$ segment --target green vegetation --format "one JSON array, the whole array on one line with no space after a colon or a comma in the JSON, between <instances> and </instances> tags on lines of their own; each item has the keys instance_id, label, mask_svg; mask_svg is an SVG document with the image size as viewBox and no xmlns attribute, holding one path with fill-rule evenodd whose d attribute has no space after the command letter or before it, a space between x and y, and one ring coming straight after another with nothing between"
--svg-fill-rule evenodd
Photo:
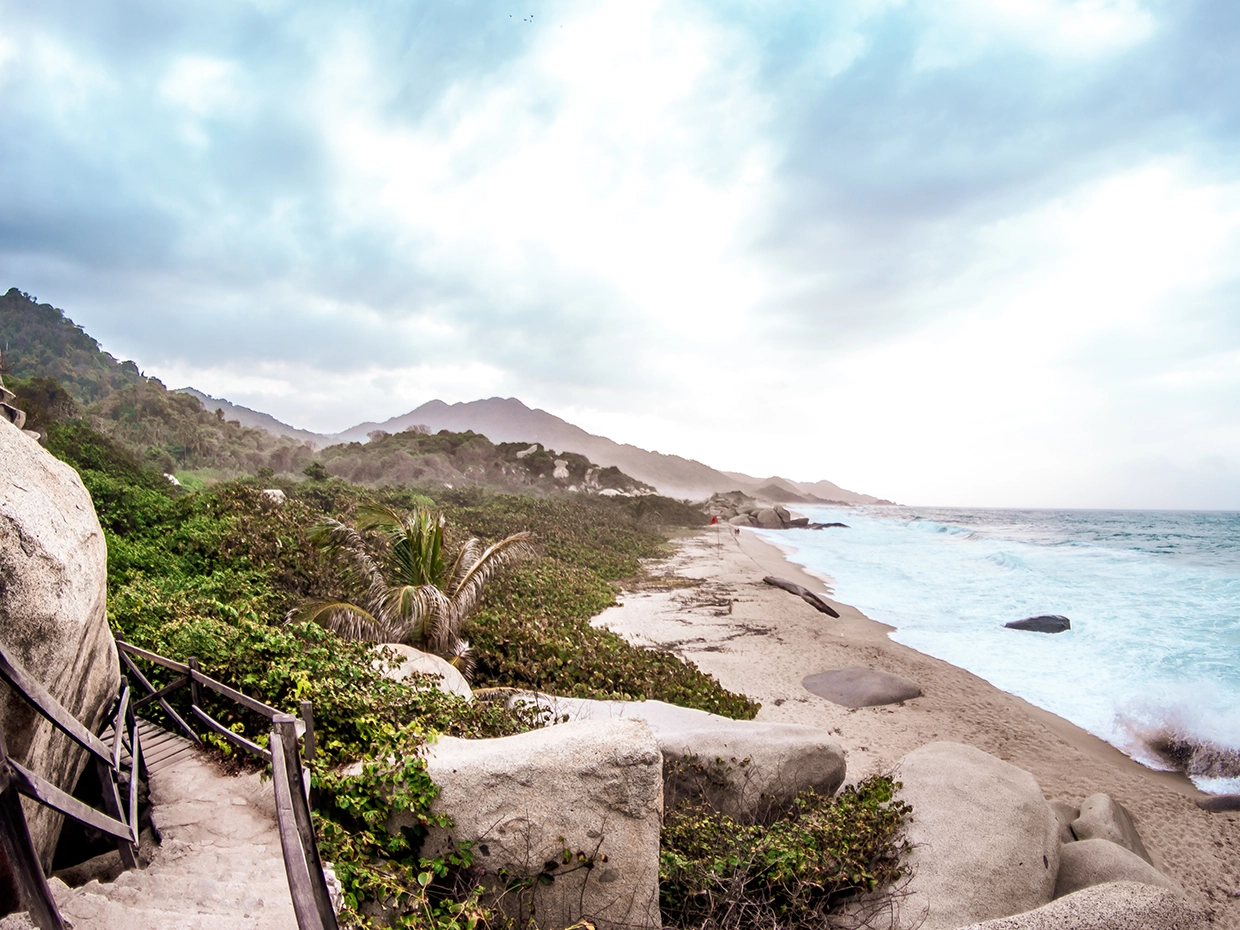
<instances>
[{"instance_id":1,"label":"green vegetation","mask_svg":"<svg viewBox=\"0 0 1240 930\"><path fill-rule=\"evenodd\" d=\"M365 444L356 442L328 447L320 455L328 472L363 485L436 484L450 487L479 486L505 491L544 494L560 490L614 491L629 494L653 489L613 467L599 468L582 455L545 449L541 445L514 442L494 444L487 437L470 431L455 433L444 430L432 435L417 427L394 435L376 430ZM558 460L560 476L556 477Z\"/></svg>"},{"instance_id":2,"label":"green vegetation","mask_svg":"<svg viewBox=\"0 0 1240 930\"><path fill-rule=\"evenodd\" d=\"M117 635L173 658L198 657L205 672L277 708L293 711L300 700L313 700L318 747L312 773L315 822L324 858L332 862L345 890L344 927L515 930L469 885L469 851L430 861L419 854L427 828L444 823L430 809L437 792L419 752L437 734L476 738L520 733L543 723L537 711L458 697L385 677L383 647L338 635L297 608L347 599L391 627L403 623L420 643L438 599L425 589L421 613L399 607L429 585L451 599L465 577L444 554L464 552L463 566L486 552L486 539L517 548L536 542L539 558L481 573L449 620L472 644L476 685L530 689L577 697L662 700L739 718L753 718L758 706L672 655L639 649L588 621L614 602L616 581L639 573L641 560L663 554L666 527L703 525L702 512L664 497L557 493L569 488L631 492L644 488L615 469L600 469L579 456L464 434L411 432L327 450L316 460L304 446L229 422L106 354L62 313L13 289L0 300L0 335L6 379L51 452L77 469L94 502L108 547L108 613ZM665 921L672 926L756 930L817 926L835 900L900 878L900 822L908 808L893 800L890 779L868 779L833 800L803 795L786 815L760 825L735 823L694 798L668 810L661 859ZM230 729L265 745L267 721L208 693L207 709ZM189 695L181 689L170 700L186 716ZM384 826L397 814L409 826L391 834ZM150 676L159 687L173 676L156 668ZM174 486L161 473L175 471L185 487Z\"/></svg>"},{"instance_id":3,"label":"green vegetation","mask_svg":"<svg viewBox=\"0 0 1240 930\"><path fill-rule=\"evenodd\" d=\"M486 547L477 537L470 537L449 561L444 546L445 517L422 506L404 514L381 505L366 505L359 509L357 529L331 517L312 528L310 537L322 550L344 559L358 589L364 591L359 603L340 599L314 600L291 613L293 619L315 621L346 638L377 643L402 643L441 656L467 675L471 667L469 643L463 637L464 626L480 602L486 584L505 564L535 555L528 531L516 532ZM379 548L370 544L362 534L367 531L379 537Z\"/></svg>"},{"instance_id":4,"label":"green vegetation","mask_svg":"<svg viewBox=\"0 0 1240 930\"><path fill-rule=\"evenodd\" d=\"M427 505L427 495L404 488L369 491L336 479L281 482L288 500L277 504L250 479L226 483L192 493L173 486L116 441L79 422L50 424L48 449L77 468L96 504L109 552L109 616L114 627L130 641L172 657L198 656L206 672L274 706L292 710L301 699L313 700L320 752L315 762L316 817L325 856L335 863L350 902L349 919L357 926L371 926L370 914L448 930L487 914L472 897L449 894L468 855L454 861L420 859L421 827L390 836L380 825L398 807L423 827L433 822L429 807L435 794L416 751L434 733L476 738L520 732L537 724L531 714L383 678L370 644L343 639L315 623L282 621L288 611L310 600L335 594L350 580L312 538L311 527L327 518L355 521L363 504L376 504L400 511ZM629 501L569 495L548 499L495 495L473 490L440 492L436 503L448 517L446 547L455 549L470 535L497 540L529 528L540 541L542 557L494 577L473 628L475 654L490 683L555 690L562 681L576 693L605 698L621 692L751 717L757 707L673 656L637 649L588 625L587 618L615 600L611 581L637 572L640 558L658 554L663 539L649 519L634 518ZM208 710L229 727L262 745L266 722L221 699ZM584 657L571 674L564 669L565 645L576 641ZM336 766L361 759L362 774L342 777Z\"/></svg>"},{"instance_id":5,"label":"green vegetation","mask_svg":"<svg viewBox=\"0 0 1240 930\"><path fill-rule=\"evenodd\" d=\"M660 894L665 926L719 930L755 930L773 927L827 927L826 913L843 898L892 886L907 872L899 861L908 844L901 836L903 820L912 809L894 797L899 784L887 776L870 776L831 799L808 791L798 795L790 811L766 823L742 824L722 814L700 799L686 800L666 811L661 843ZM883 896L865 903L866 910L880 911L891 901Z\"/></svg>"}]
</instances>

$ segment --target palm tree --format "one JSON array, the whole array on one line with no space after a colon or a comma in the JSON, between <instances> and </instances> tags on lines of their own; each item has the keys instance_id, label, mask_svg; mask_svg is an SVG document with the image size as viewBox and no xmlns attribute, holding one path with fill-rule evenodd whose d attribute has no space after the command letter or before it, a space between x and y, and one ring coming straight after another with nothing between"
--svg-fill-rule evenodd
<instances>
[{"instance_id":1,"label":"palm tree","mask_svg":"<svg viewBox=\"0 0 1240 930\"><path fill-rule=\"evenodd\" d=\"M317 600L290 611L289 621L313 620L347 638L378 643L403 643L441 656L466 674L470 670L469 645L461 636L465 622L478 605L485 585L499 568L514 560L532 557L535 552L529 532L519 532L488 546L472 536L450 559L444 548L445 517L420 507L403 515L390 508L372 505L360 509L356 529L331 518L311 528L311 539L324 550L349 560L365 591L358 605L344 600ZM374 530L383 542L383 553L376 559L361 533Z\"/></svg>"}]
</instances>

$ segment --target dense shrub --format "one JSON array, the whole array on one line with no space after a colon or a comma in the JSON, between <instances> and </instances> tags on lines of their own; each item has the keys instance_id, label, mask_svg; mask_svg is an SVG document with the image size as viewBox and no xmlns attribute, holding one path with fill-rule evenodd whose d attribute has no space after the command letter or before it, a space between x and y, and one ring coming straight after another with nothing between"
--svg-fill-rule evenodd
<instances>
[{"instance_id":1,"label":"dense shrub","mask_svg":"<svg viewBox=\"0 0 1240 930\"><path fill-rule=\"evenodd\" d=\"M906 871L900 859L908 844L902 837L903 820L912 809L894 797L899 784L887 776L870 776L831 799L808 791L798 796L789 812L770 823L744 824L727 817L700 800L687 800L666 812L661 840L660 893L665 926L718 930L756 930L831 926L826 914L842 900L892 887ZM869 911L881 911L891 900L883 896L865 903Z\"/></svg>"}]
</instances>

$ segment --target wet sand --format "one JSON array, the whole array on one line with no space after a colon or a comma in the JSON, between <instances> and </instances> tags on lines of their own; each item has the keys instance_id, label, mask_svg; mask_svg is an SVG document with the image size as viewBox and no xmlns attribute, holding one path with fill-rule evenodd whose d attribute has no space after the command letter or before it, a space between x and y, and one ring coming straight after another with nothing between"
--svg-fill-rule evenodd
<instances>
[{"instance_id":1,"label":"wet sand","mask_svg":"<svg viewBox=\"0 0 1240 930\"><path fill-rule=\"evenodd\" d=\"M1214 927L1240 930L1240 812L1208 813L1195 806L1200 793L1185 776L1146 769L1101 740L1065 720L998 689L977 676L888 639L890 628L833 599L825 581L786 560L779 549L752 533L725 526L676 539L672 558L646 565L646 576L620 595L621 603L594 620L639 644L669 650L717 677L724 686L762 703L758 719L827 727L847 751L849 781L889 769L908 751L938 739L970 744L1033 773L1047 798L1076 804L1097 791L1111 794L1131 811L1157 866L1181 884L1192 901L1210 915ZM897 705L849 709L808 692L801 683L808 674L859 665L904 676L920 684L922 696ZM824 597L842 616L834 620L793 595L761 582L767 574L789 579Z\"/></svg>"}]
</instances>

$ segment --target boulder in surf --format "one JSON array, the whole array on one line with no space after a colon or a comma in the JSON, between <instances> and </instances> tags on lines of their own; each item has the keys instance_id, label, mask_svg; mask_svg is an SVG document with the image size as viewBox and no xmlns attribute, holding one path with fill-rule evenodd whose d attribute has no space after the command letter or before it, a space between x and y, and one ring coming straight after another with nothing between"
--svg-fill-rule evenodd
<instances>
[{"instance_id":1,"label":"boulder in surf","mask_svg":"<svg viewBox=\"0 0 1240 930\"><path fill-rule=\"evenodd\" d=\"M1006 623L1005 628L1046 633L1057 633L1069 630L1071 626L1069 619L1060 615L1043 615L1032 617Z\"/></svg>"}]
</instances>

